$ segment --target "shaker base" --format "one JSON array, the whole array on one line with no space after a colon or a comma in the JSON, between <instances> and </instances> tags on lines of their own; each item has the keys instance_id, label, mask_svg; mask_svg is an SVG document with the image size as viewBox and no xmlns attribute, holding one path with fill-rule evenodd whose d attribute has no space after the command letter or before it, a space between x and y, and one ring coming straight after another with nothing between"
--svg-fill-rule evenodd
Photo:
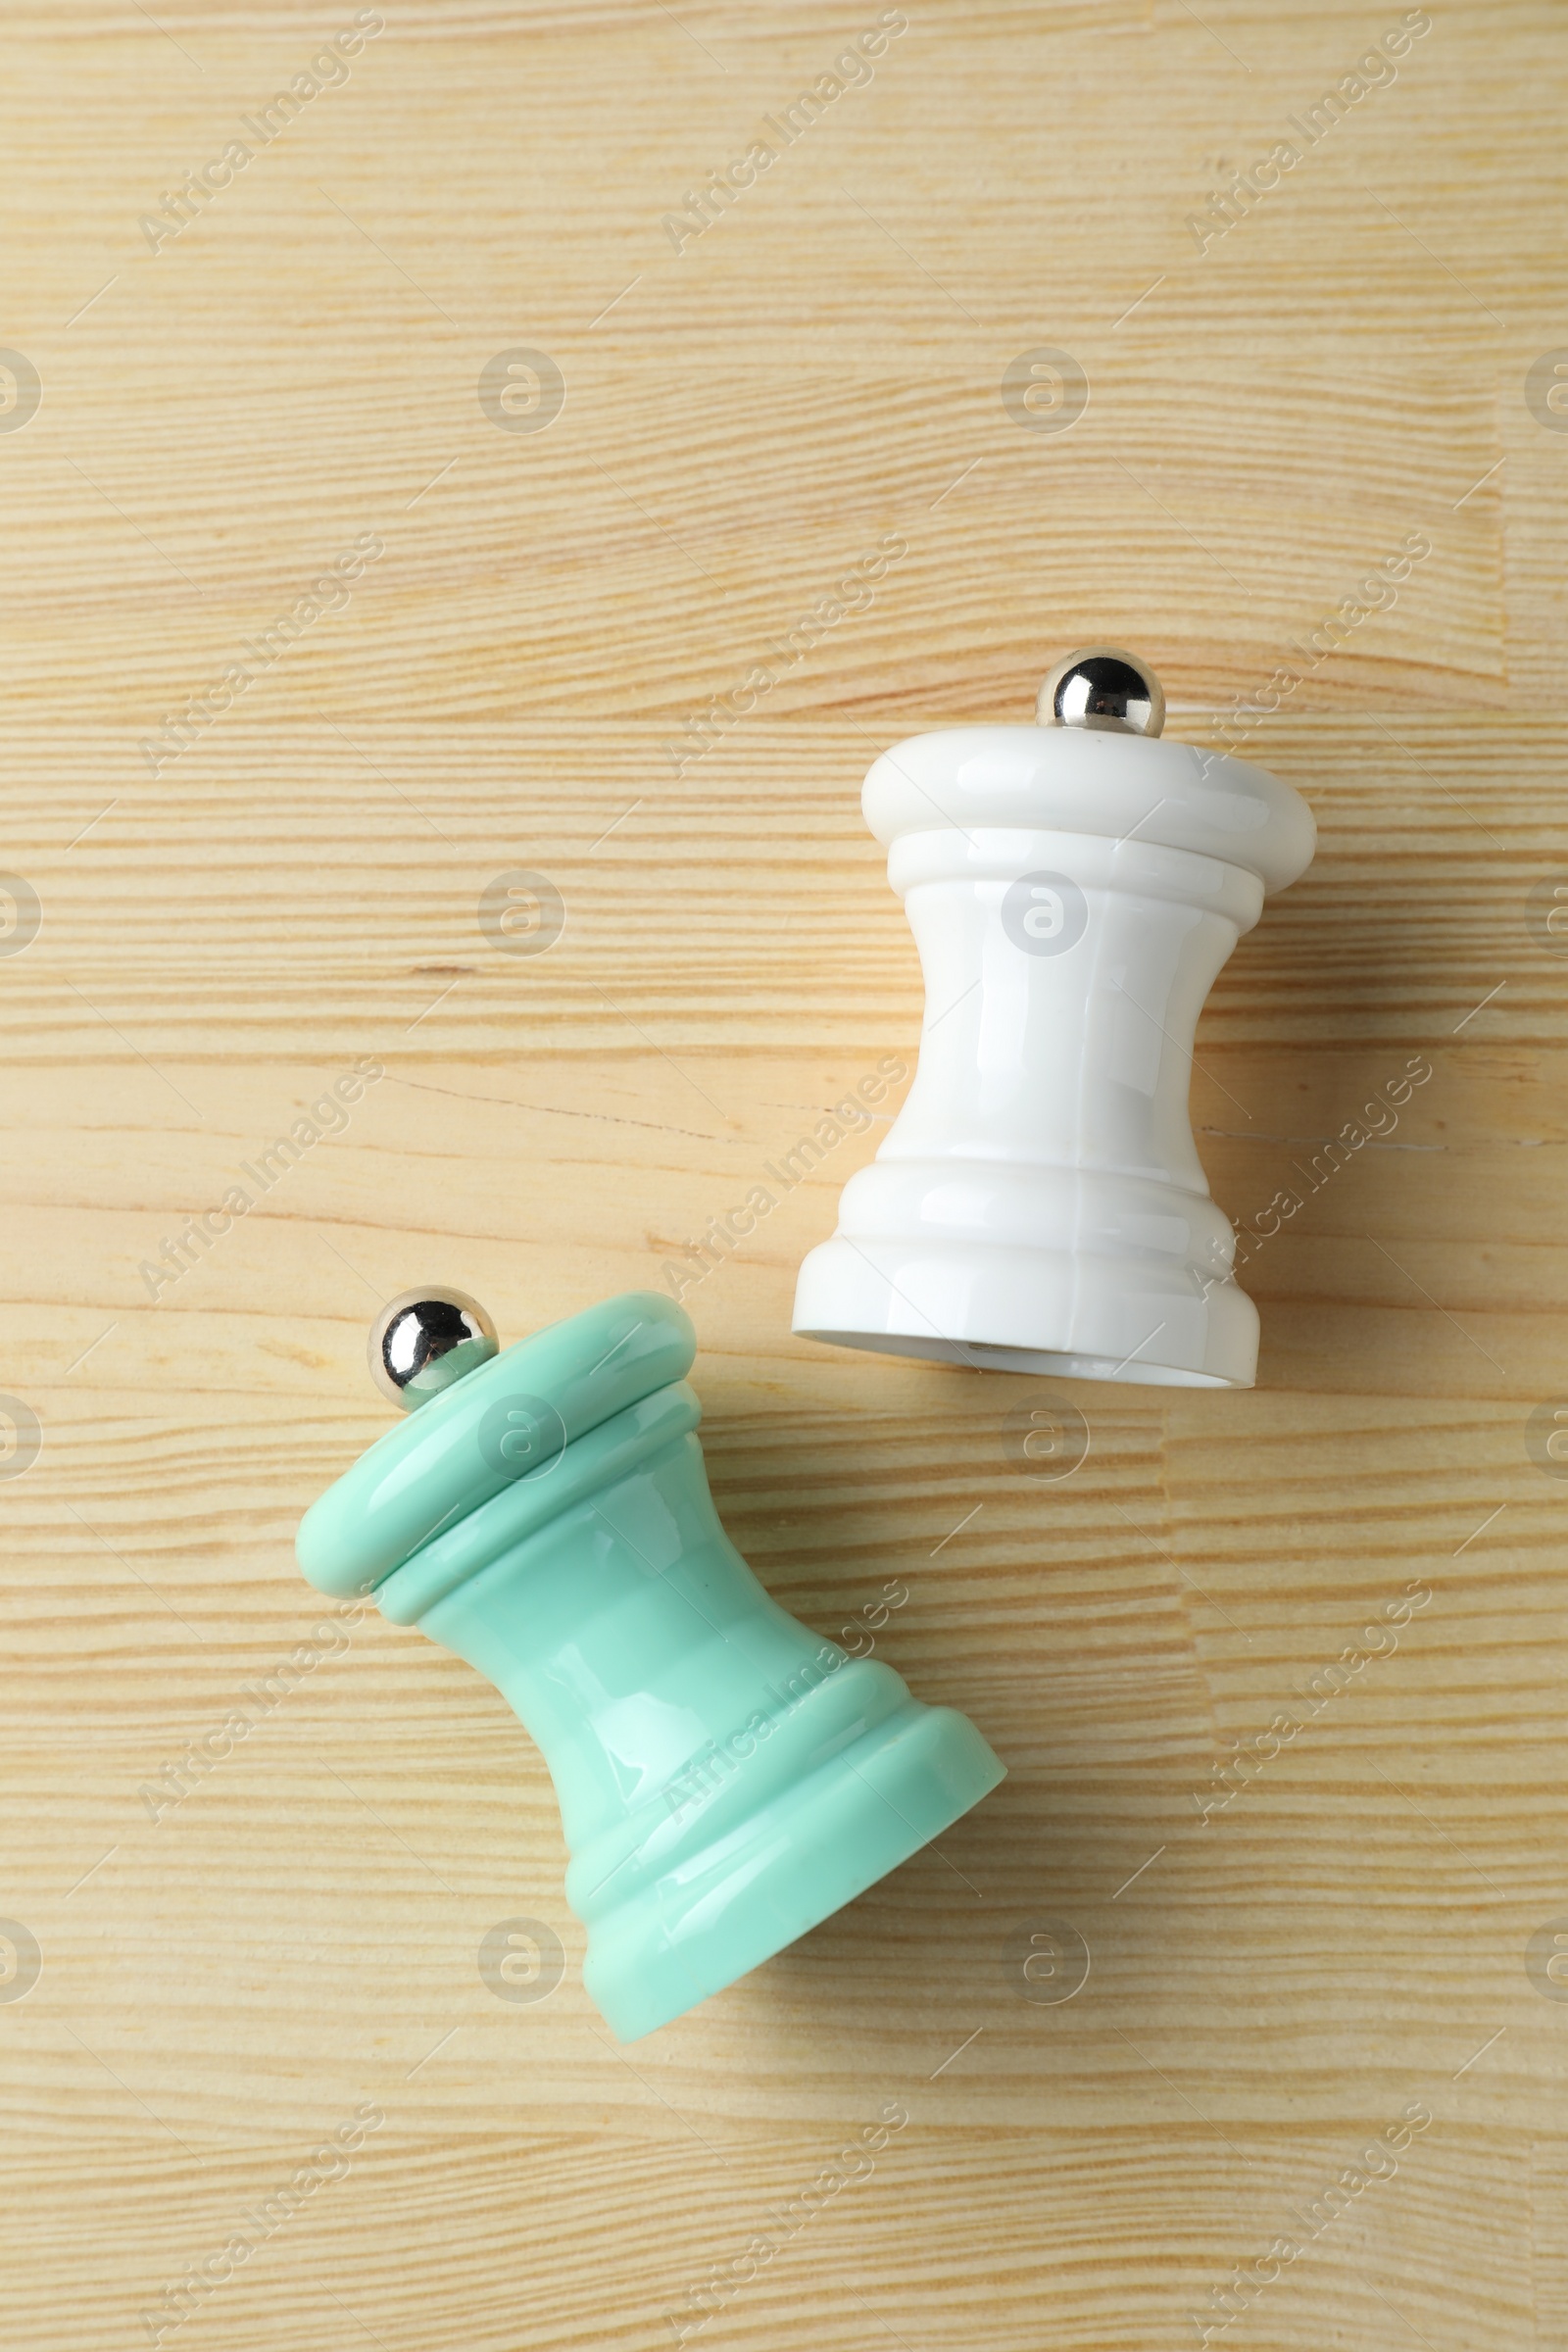
<instances>
[{"instance_id":1,"label":"shaker base","mask_svg":"<svg viewBox=\"0 0 1568 2352\"><path fill-rule=\"evenodd\" d=\"M1251 1301L1232 1280L1210 1282L1205 1293L1192 1270L1142 1259L1084 1256L958 1242L853 1240L841 1233L808 1254L801 1269L793 1325L796 1335L842 1347L1017 1374L1189 1388L1250 1388L1255 1380L1259 1318Z\"/></svg>"},{"instance_id":2,"label":"shaker base","mask_svg":"<svg viewBox=\"0 0 1568 2352\"><path fill-rule=\"evenodd\" d=\"M761 1964L858 1896L953 1825L1004 1778L1004 1769L977 1729L958 1712L909 1700L805 1779L787 1786L719 1844L593 1926L583 1969L583 1984L622 2043L640 2039Z\"/></svg>"}]
</instances>

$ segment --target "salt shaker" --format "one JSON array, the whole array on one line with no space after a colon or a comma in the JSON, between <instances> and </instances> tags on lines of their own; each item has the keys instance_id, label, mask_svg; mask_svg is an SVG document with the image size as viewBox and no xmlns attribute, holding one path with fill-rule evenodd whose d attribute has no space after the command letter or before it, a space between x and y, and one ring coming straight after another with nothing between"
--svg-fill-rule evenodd
<instances>
[{"instance_id":1,"label":"salt shaker","mask_svg":"<svg viewBox=\"0 0 1568 2352\"><path fill-rule=\"evenodd\" d=\"M1316 835L1307 804L1292 787L1243 760L1161 738L1164 699L1152 672L1119 648L1093 648L1061 662L1041 687L1035 725L967 726L916 736L876 760L861 804L916 936L927 995L918 1067L904 1106L876 1155L843 1190L838 1231L804 1260L794 1307L796 1333L848 1347L1015 1372L1188 1387L1250 1387L1255 1378L1259 1317L1233 1276L1234 1233L1210 1197L1186 1107L1197 1020L1213 980L1268 895L1297 879L1310 862Z\"/></svg>"},{"instance_id":2,"label":"salt shaker","mask_svg":"<svg viewBox=\"0 0 1568 2352\"><path fill-rule=\"evenodd\" d=\"M617 2036L630 2041L673 2019L805 1934L940 1835L1003 1779L1003 1766L966 1716L916 1701L892 1666L812 1635L767 1595L719 1525L696 1431L702 1407L686 1380L696 1334L682 1308L659 1293L618 1296L500 1352L489 1317L464 1293L424 1291L395 1298L371 1328L371 1368L382 1392L412 1410L309 1509L298 1534L299 1564L318 1590L345 1598L370 1591L386 1618L417 1626L487 1675L530 1730L551 1769L570 1851L566 1898L589 1931L583 1984Z\"/></svg>"}]
</instances>

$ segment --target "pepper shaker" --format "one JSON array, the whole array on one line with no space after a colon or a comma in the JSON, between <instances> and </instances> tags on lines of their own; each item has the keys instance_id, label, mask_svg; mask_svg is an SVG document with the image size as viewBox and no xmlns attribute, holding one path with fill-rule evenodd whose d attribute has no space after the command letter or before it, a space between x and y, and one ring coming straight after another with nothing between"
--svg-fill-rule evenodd
<instances>
[{"instance_id":1,"label":"pepper shaker","mask_svg":"<svg viewBox=\"0 0 1568 2352\"><path fill-rule=\"evenodd\" d=\"M1249 1387L1255 1377L1259 1317L1233 1276L1234 1233L1209 1195L1186 1106L1196 1025L1210 985L1266 897L1301 875L1316 844L1310 809L1294 788L1243 760L1161 738L1164 699L1152 672L1119 648L1092 648L1061 662L1041 687L1035 725L968 726L915 736L875 760L861 804L915 934L927 992L918 1066L906 1102L875 1157L845 1186L837 1233L809 1253L800 1270L794 1330L841 1346L1008 1371L1187 1387Z\"/></svg>"},{"instance_id":2,"label":"pepper shaker","mask_svg":"<svg viewBox=\"0 0 1568 2352\"><path fill-rule=\"evenodd\" d=\"M344 1598L370 1591L385 1617L419 1627L489 1677L532 1733L552 1772L570 1854L565 1896L589 1930L583 1984L619 2038L633 2040L673 2019L805 1934L940 1835L1003 1779L1003 1767L966 1716L916 1701L892 1666L813 1636L767 1595L718 1522L696 1433L702 1406L685 1380L697 1344L688 1316L662 1294L618 1296L500 1352L489 1317L464 1293L423 1291L394 1299L371 1328L371 1371L384 1394L411 1409L306 1514L297 1538L300 1566L317 1589Z\"/></svg>"}]
</instances>

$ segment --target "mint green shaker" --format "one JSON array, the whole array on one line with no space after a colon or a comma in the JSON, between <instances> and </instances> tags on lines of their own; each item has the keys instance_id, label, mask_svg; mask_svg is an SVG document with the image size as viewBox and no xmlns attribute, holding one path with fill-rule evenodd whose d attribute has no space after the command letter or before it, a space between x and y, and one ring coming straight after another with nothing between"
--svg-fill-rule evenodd
<instances>
[{"instance_id":1,"label":"mint green shaker","mask_svg":"<svg viewBox=\"0 0 1568 2352\"><path fill-rule=\"evenodd\" d=\"M298 1532L299 1564L317 1589L342 1598L370 1591L385 1617L423 1630L487 1675L532 1734L551 1770L570 1854L565 1896L589 1932L583 1984L620 2040L640 2038L741 1977L859 1894L950 1826L1001 1781L1004 1769L966 1716L917 1702L892 1667L810 1634L764 1592L717 1520L696 1433L702 1407L684 1378L696 1354L693 1325L672 1299L649 1292L615 1297L499 1353L487 1317L462 1294L410 1293L383 1311L372 1334L372 1367L383 1390L414 1409L310 1508Z\"/></svg>"}]
</instances>

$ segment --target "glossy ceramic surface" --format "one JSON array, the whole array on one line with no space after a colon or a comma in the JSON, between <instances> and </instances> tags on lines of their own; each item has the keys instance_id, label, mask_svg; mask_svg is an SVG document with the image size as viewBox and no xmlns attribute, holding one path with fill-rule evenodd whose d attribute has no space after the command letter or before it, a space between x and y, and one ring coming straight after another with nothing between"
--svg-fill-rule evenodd
<instances>
[{"instance_id":1,"label":"glossy ceramic surface","mask_svg":"<svg viewBox=\"0 0 1568 2352\"><path fill-rule=\"evenodd\" d=\"M630 1293L540 1333L465 1375L381 1439L308 1513L298 1536L301 1567L318 1589L342 1596L371 1590L385 1616L419 1628L466 1658L498 1687L535 1739L552 1772L570 1854L566 1898L590 1932L583 1983L619 2037L631 2040L682 2013L820 1922L938 1835L1001 1780L1004 1769L965 1716L918 1703L893 1668L811 1634L769 1598L722 1529L710 1494L697 1429L702 1407L683 1378L696 1352L691 1322L667 1297Z\"/></svg>"},{"instance_id":2,"label":"glossy ceramic surface","mask_svg":"<svg viewBox=\"0 0 1568 2352\"><path fill-rule=\"evenodd\" d=\"M1286 886L1308 864L1316 837L1307 804L1289 786L1247 762L1161 738L1057 727L965 727L914 738L875 761L862 800L916 937L927 993L918 1067L906 1103L876 1156L844 1189L838 1232L803 1263L793 1327L835 1344L1016 1371L1185 1386L1249 1386L1256 1374L1257 1311L1233 1279L1233 1229L1210 1199L1186 1108L1196 1025L1210 984L1271 891Z\"/></svg>"}]
</instances>

